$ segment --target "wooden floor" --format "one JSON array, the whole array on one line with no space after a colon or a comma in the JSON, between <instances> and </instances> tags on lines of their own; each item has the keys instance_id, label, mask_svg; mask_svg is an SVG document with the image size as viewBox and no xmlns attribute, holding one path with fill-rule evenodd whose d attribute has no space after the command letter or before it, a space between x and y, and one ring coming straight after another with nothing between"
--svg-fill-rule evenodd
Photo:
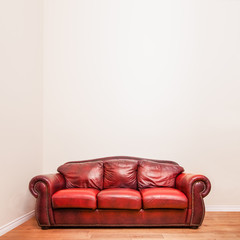
<instances>
[{"instance_id":1,"label":"wooden floor","mask_svg":"<svg viewBox=\"0 0 240 240\"><path fill-rule=\"evenodd\" d=\"M202 225L199 229L175 228L70 228L41 230L38 226L34 218L31 219L25 223L2 236L0 239L5 240L39 240L43 239L58 240L94 239L99 240L104 239L130 240L139 239L143 240L152 239L169 239L173 240L184 239L192 240L196 239L200 240L205 239L213 240L224 239L229 240L231 239L240 240L240 212L208 212Z\"/></svg>"}]
</instances>

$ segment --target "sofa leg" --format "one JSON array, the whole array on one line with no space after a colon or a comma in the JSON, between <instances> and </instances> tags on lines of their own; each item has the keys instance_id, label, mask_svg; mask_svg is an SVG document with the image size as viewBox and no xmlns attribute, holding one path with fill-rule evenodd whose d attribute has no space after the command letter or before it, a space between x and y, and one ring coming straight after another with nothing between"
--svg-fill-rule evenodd
<instances>
[{"instance_id":1,"label":"sofa leg","mask_svg":"<svg viewBox=\"0 0 240 240\"><path fill-rule=\"evenodd\" d=\"M191 226L192 229L198 229L200 227L198 226Z\"/></svg>"},{"instance_id":2,"label":"sofa leg","mask_svg":"<svg viewBox=\"0 0 240 240\"><path fill-rule=\"evenodd\" d=\"M42 231L43 230L46 230L50 228L47 226L41 226Z\"/></svg>"}]
</instances>

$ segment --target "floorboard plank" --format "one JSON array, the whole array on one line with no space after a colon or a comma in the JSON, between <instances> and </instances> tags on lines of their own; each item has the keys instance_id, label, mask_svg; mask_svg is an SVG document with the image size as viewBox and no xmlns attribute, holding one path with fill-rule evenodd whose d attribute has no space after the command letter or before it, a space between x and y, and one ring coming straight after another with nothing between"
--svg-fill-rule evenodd
<instances>
[{"instance_id":1,"label":"floorboard plank","mask_svg":"<svg viewBox=\"0 0 240 240\"><path fill-rule=\"evenodd\" d=\"M90 240L94 239L99 240L113 239L122 240L154 240L158 239L177 240L198 240L202 239L211 240L232 240L230 239L240 240L240 212L207 212L203 224L199 229L177 228L62 228L43 230L37 225L35 218L31 219L20 226L5 234L0 239L5 240L39 240L43 239L60 240Z\"/></svg>"}]
</instances>

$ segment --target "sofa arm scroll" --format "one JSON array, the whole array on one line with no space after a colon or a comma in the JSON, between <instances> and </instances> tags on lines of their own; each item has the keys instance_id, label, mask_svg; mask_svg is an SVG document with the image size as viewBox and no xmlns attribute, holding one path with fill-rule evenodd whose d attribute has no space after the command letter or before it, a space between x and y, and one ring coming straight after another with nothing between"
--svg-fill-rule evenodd
<instances>
[{"instance_id":1,"label":"sofa arm scroll","mask_svg":"<svg viewBox=\"0 0 240 240\"><path fill-rule=\"evenodd\" d=\"M186 223L190 225L189 226L193 227L197 227L201 225L205 214L205 206L203 200L204 197L207 196L211 189L211 185L210 182L207 177L206 177L202 175L198 175L182 173L176 179L176 188L183 192L187 197L188 199L188 214Z\"/></svg>"},{"instance_id":2,"label":"sofa arm scroll","mask_svg":"<svg viewBox=\"0 0 240 240\"><path fill-rule=\"evenodd\" d=\"M52 195L57 191L62 189L65 188L65 180L64 178L61 174L57 173L56 174L40 175L37 176L32 179L29 184L29 189L33 196L37 198L35 210L35 213L38 224L42 227L46 227L50 226L54 224L54 220L53 215L51 199Z\"/></svg>"},{"instance_id":3,"label":"sofa arm scroll","mask_svg":"<svg viewBox=\"0 0 240 240\"><path fill-rule=\"evenodd\" d=\"M43 183L46 187L47 190L51 197L56 191L57 191L64 188L65 186L65 180L63 176L61 174L58 173L54 174L40 175L33 177L29 184L29 189L35 198L37 198L39 195L38 183Z\"/></svg>"},{"instance_id":4,"label":"sofa arm scroll","mask_svg":"<svg viewBox=\"0 0 240 240\"><path fill-rule=\"evenodd\" d=\"M202 175L197 175L185 173L181 173L176 179L176 188L185 193L185 194L190 200L192 197L193 191L192 191L195 185L200 191L202 197L206 197L210 191L211 189L211 184L208 178Z\"/></svg>"}]
</instances>

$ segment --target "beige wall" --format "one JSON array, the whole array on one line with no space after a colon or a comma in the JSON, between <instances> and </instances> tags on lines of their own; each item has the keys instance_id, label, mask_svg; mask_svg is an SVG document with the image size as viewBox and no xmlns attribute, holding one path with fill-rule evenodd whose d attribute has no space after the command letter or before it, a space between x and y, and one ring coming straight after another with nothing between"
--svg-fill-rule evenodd
<instances>
[{"instance_id":1,"label":"beige wall","mask_svg":"<svg viewBox=\"0 0 240 240\"><path fill-rule=\"evenodd\" d=\"M31 211L34 209L34 199L28 190L28 185L29 181L33 176L42 172L42 29L43 5L41 0L0 0L0 187L0 227Z\"/></svg>"},{"instance_id":2,"label":"beige wall","mask_svg":"<svg viewBox=\"0 0 240 240\"><path fill-rule=\"evenodd\" d=\"M184 166L187 172L203 173L210 178L213 186L212 192L206 200L208 205L240 205L240 194L238 190L240 159L239 145L240 139L240 99L239 94L240 80L240 31L240 1L145 1L141 0L101 1L67 1L58 0L46 1L43 8L43 0L0 0L0 158L0 180L1 184L0 213L0 227L33 210L35 201L28 191L29 179L42 172L42 163L44 173L55 172L58 165L67 161L115 155L126 155L162 159L172 159Z\"/></svg>"},{"instance_id":3,"label":"beige wall","mask_svg":"<svg viewBox=\"0 0 240 240\"><path fill-rule=\"evenodd\" d=\"M186 172L202 173L209 177L212 183L212 192L206 200L209 205L240 205L239 181L240 155L239 147L240 137L240 72L239 68L240 64L240 2L227 0L181 1L122 0L118 1L107 0L97 1L88 0L74 1L53 0L45 1L44 18L44 148L43 156L45 172L54 172L59 165L67 161L115 155L126 155L162 159L174 159L186 168Z\"/></svg>"}]
</instances>

